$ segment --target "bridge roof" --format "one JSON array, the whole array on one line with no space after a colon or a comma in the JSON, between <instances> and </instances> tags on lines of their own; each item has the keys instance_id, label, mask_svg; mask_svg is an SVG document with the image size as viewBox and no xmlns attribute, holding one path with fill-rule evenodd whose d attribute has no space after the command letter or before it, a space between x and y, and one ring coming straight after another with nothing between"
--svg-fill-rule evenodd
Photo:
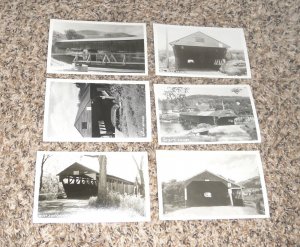
<instances>
[{"instance_id":1,"label":"bridge roof","mask_svg":"<svg viewBox=\"0 0 300 247\"><path fill-rule=\"evenodd\" d=\"M134 36L136 37L117 37L99 38L81 39L62 40L60 40L55 43L77 43L94 42L103 42L118 41L122 41L139 40L144 40L144 37L138 36Z\"/></svg>"},{"instance_id":2,"label":"bridge roof","mask_svg":"<svg viewBox=\"0 0 300 247\"><path fill-rule=\"evenodd\" d=\"M99 171L97 171L94 169L89 168L77 162L76 162L66 168L64 170L57 174L57 176L63 177L72 175L83 176L83 177L88 176L91 174L96 174L97 177L99 175ZM107 177L113 179L133 184L133 182L131 181L129 181L119 177L107 174ZM73 173L76 172L76 174Z\"/></svg>"},{"instance_id":3,"label":"bridge roof","mask_svg":"<svg viewBox=\"0 0 300 247\"><path fill-rule=\"evenodd\" d=\"M212 37L205 34L205 33L199 31L179 39L172 42L170 42L170 45L189 46L205 47L222 48L230 48L230 46L220 41L219 41Z\"/></svg>"}]
</instances>

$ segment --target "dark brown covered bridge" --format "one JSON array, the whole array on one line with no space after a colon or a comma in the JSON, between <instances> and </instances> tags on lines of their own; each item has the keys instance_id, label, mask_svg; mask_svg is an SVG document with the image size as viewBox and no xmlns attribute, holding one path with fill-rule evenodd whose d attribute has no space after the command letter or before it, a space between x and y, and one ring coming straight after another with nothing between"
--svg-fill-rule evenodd
<instances>
[{"instance_id":1,"label":"dark brown covered bridge","mask_svg":"<svg viewBox=\"0 0 300 247\"><path fill-rule=\"evenodd\" d=\"M119 106L116 102L115 98L111 96L106 92L109 91L109 86L106 84L98 84L94 83L86 84L80 83L79 85L81 89L81 92L79 96L79 100L78 111L76 116L74 125L75 127L83 137L114 137L115 133L116 123L112 123L112 114L113 116L113 120L117 118Z\"/></svg>"},{"instance_id":2,"label":"dark brown covered bridge","mask_svg":"<svg viewBox=\"0 0 300 247\"><path fill-rule=\"evenodd\" d=\"M173 47L173 51L175 56L175 65L177 70L194 70L209 69L218 70L221 65L225 62L225 58L227 49L231 47L199 31L197 32L169 43Z\"/></svg>"},{"instance_id":3,"label":"dark brown covered bridge","mask_svg":"<svg viewBox=\"0 0 300 247\"><path fill-rule=\"evenodd\" d=\"M230 180L214 174L208 171L205 171L189 179L184 182L185 199L185 203L187 207L212 206L225 206L229 205L236 206L243 206L242 187Z\"/></svg>"},{"instance_id":4,"label":"dark brown covered bridge","mask_svg":"<svg viewBox=\"0 0 300 247\"><path fill-rule=\"evenodd\" d=\"M98 191L98 186L99 172L93 170L76 162L71 165L62 171L58 174L59 178L59 182L62 182L67 198L88 198L91 196L96 196ZM135 190L135 183L126 180L112 175L107 175L107 186L108 190L117 192L121 194L134 194Z\"/></svg>"},{"instance_id":5,"label":"dark brown covered bridge","mask_svg":"<svg viewBox=\"0 0 300 247\"><path fill-rule=\"evenodd\" d=\"M183 126L188 126L193 125L195 126L202 123L206 124L215 125L233 125L236 123L234 122L237 117L237 116L233 111L229 110L218 110L216 111L211 111L191 112L186 112L180 113L180 122L181 122Z\"/></svg>"},{"instance_id":6,"label":"dark brown covered bridge","mask_svg":"<svg viewBox=\"0 0 300 247\"><path fill-rule=\"evenodd\" d=\"M111 67L144 70L145 68L145 56L144 37L119 37L115 38L98 38L88 39L66 40L58 40L53 46L53 50L52 57L56 59L70 64L73 63L77 66L86 65L93 67Z\"/></svg>"}]
</instances>

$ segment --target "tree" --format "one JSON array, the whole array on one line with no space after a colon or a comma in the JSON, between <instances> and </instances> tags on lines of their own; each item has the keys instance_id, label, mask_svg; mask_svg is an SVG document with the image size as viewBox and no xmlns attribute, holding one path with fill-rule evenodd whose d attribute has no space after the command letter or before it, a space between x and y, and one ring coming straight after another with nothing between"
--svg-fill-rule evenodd
<instances>
[{"instance_id":1,"label":"tree","mask_svg":"<svg viewBox=\"0 0 300 247\"><path fill-rule=\"evenodd\" d=\"M43 183L42 181L43 179L43 175L44 165L46 162L51 156L52 155L46 155L44 154L42 158L41 166L41 170L40 181L39 191L41 191Z\"/></svg>"},{"instance_id":2,"label":"tree","mask_svg":"<svg viewBox=\"0 0 300 247\"><path fill-rule=\"evenodd\" d=\"M187 87L170 87L166 90L165 90L164 94L167 99L168 100L181 108L185 108L186 106L186 104L185 99L189 90Z\"/></svg>"},{"instance_id":3,"label":"tree","mask_svg":"<svg viewBox=\"0 0 300 247\"><path fill-rule=\"evenodd\" d=\"M163 198L165 203L168 204L177 205L177 206L185 204L184 203L184 186L183 182L177 181L174 179L169 182L164 184L163 191Z\"/></svg>"},{"instance_id":4,"label":"tree","mask_svg":"<svg viewBox=\"0 0 300 247\"><path fill-rule=\"evenodd\" d=\"M140 163L139 165L136 159L134 156L132 156L135 163L138 171L139 179L140 180L139 182L137 178L136 181L138 184L138 190L141 194L142 197L145 197L145 186L143 170L143 155L141 158Z\"/></svg>"},{"instance_id":5,"label":"tree","mask_svg":"<svg viewBox=\"0 0 300 247\"><path fill-rule=\"evenodd\" d=\"M161 111L164 113L169 112L167 111L173 108L171 107L169 102L165 100L159 100L159 103Z\"/></svg>"},{"instance_id":6,"label":"tree","mask_svg":"<svg viewBox=\"0 0 300 247\"><path fill-rule=\"evenodd\" d=\"M52 40L52 42L54 45L57 41L62 40L66 38L66 35L63 34L59 32L55 31L53 31Z\"/></svg>"},{"instance_id":7,"label":"tree","mask_svg":"<svg viewBox=\"0 0 300 247\"><path fill-rule=\"evenodd\" d=\"M84 36L76 32L75 30L69 29L70 30L66 30L65 33L66 37L68 40L79 39L83 39L84 37Z\"/></svg>"},{"instance_id":8,"label":"tree","mask_svg":"<svg viewBox=\"0 0 300 247\"><path fill-rule=\"evenodd\" d=\"M240 88L232 88L234 89L230 90L236 94L238 94L244 89Z\"/></svg>"},{"instance_id":9,"label":"tree","mask_svg":"<svg viewBox=\"0 0 300 247\"><path fill-rule=\"evenodd\" d=\"M106 155L84 155L87 157L97 158L99 163L99 174L98 185L97 202L99 205L106 206L107 204L108 197L107 184L107 159Z\"/></svg>"},{"instance_id":10,"label":"tree","mask_svg":"<svg viewBox=\"0 0 300 247\"><path fill-rule=\"evenodd\" d=\"M98 190L97 201L106 204L107 196L107 157L104 155L100 155L98 156L99 168L99 173Z\"/></svg>"}]
</instances>

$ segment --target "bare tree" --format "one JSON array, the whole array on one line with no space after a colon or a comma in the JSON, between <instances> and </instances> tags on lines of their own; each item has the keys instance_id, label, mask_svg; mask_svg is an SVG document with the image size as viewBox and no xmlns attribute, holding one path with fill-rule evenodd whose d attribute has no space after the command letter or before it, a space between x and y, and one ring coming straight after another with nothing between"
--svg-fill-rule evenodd
<instances>
[{"instance_id":1,"label":"bare tree","mask_svg":"<svg viewBox=\"0 0 300 247\"><path fill-rule=\"evenodd\" d=\"M42 158L41 167L40 183L39 190L41 192L43 181L42 183L43 178L43 174L44 166L45 162L52 156L50 155L46 155L44 154Z\"/></svg>"},{"instance_id":2,"label":"bare tree","mask_svg":"<svg viewBox=\"0 0 300 247\"><path fill-rule=\"evenodd\" d=\"M142 155L139 165L135 157L133 156L132 156L137 168L139 176L139 179L140 181L137 180L138 186L139 187L138 190L140 192L142 197L145 197L145 186L143 170L143 157Z\"/></svg>"}]
</instances>

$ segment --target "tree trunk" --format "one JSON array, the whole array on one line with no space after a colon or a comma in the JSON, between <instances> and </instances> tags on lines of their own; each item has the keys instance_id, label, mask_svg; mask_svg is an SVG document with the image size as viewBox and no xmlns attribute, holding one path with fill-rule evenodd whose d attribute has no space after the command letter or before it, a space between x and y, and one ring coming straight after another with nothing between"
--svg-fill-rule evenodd
<instances>
[{"instance_id":1,"label":"tree trunk","mask_svg":"<svg viewBox=\"0 0 300 247\"><path fill-rule=\"evenodd\" d=\"M144 198L145 196L145 186L143 172L142 163L141 161L140 169L139 171L141 183L140 186L140 192L142 197Z\"/></svg>"},{"instance_id":2,"label":"tree trunk","mask_svg":"<svg viewBox=\"0 0 300 247\"><path fill-rule=\"evenodd\" d=\"M139 194L143 197L145 197L145 186L143 172L143 157L141 158L140 165L139 165L134 156L132 156L137 168L140 180L140 184L138 181L138 179L136 179L136 182L138 186L139 192Z\"/></svg>"},{"instance_id":3,"label":"tree trunk","mask_svg":"<svg viewBox=\"0 0 300 247\"><path fill-rule=\"evenodd\" d=\"M104 155L100 155L99 157L98 155L99 167L99 174L98 189L98 193L97 200L100 204L105 205L106 205L107 197L107 157Z\"/></svg>"},{"instance_id":4,"label":"tree trunk","mask_svg":"<svg viewBox=\"0 0 300 247\"><path fill-rule=\"evenodd\" d=\"M44 165L47 160L50 156L51 155L43 155L41 165L41 170L40 179L39 192L41 192L43 184L43 175Z\"/></svg>"}]
</instances>

